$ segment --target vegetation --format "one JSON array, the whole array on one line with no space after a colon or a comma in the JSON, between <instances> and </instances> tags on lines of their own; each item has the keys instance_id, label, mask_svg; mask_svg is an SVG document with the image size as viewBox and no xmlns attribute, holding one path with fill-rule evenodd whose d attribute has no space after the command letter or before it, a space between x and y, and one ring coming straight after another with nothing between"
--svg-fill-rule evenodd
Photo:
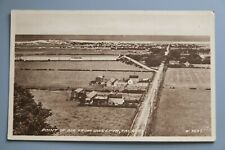
<instances>
[{"instance_id":1,"label":"vegetation","mask_svg":"<svg viewBox=\"0 0 225 150\"><path fill-rule=\"evenodd\" d=\"M52 125L56 125L60 129L66 129L66 131L61 131L56 134L59 135L72 136L70 135L79 136L88 135L92 136L96 135L97 136L106 135L104 136L111 135L121 135L117 133L110 134L109 132L105 132L107 130L129 130L136 112L136 108L128 108L106 107L81 107L78 100L72 101L66 101L69 94L67 91L62 91L54 92L46 90L32 90L32 94L36 97L43 97L39 100L45 105L49 107L54 113L49 121ZM77 131L79 130L69 132L68 129L84 129L81 131ZM94 132L92 131L97 129L104 132Z\"/></svg>"},{"instance_id":2,"label":"vegetation","mask_svg":"<svg viewBox=\"0 0 225 150\"><path fill-rule=\"evenodd\" d=\"M165 59L164 55L164 51L159 52L154 54L144 54L130 55L132 54L128 55L127 56L132 58L136 60L137 61L141 62L141 61L145 62L145 64L149 67L155 67L159 66L164 59Z\"/></svg>"},{"instance_id":3,"label":"vegetation","mask_svg":"<svg viewBox=\"0 0 225 150\"><path fill-rule=\"evenodd\" d=\"M202 59L198 53L197 55L197 51L191 50L187 50L188 52L189 53L185 56L183 56L181 55L182 51L180 50L172 50L170 51L169 60L175 60L180 62L181 63L190 62L188 63L195 64L210 64L210 57L203 58Z\"/></svg>"},{"instance_id":4,"label":"vegetation","mask_svg":"<svg viewBox=\"0 0 225 150\"><path fill-rule=\"evenodd\" d=\"M210 70L208 69L186 68L176 69L169 68L166 73L162 91L157 109L156 116L154 116L153 125L151 129L151 135L154 136L209 136L211 133L211 127L210 108L211 104L210 84Z\"/></svg>"},{"instance_id":5,"label":"vegetation","mask_svg":"<svg viewBox=\"0 0 225 150\"><path fill-rule=\"evenodd\" d=\"M47 118L52 115L52 114L49 109L45 109L42 107L42 103L40 103L36 104L31 93L30 94L29 90L23 88L15 84L14 89L14 104L13 123L13 134L16 135L50 135L56 132L58 128L50 126L46 121ZM42 129L48 129L48 132L45 130ZM50 133L49 129L52 129Z\"/></svg>"}]
</instances>

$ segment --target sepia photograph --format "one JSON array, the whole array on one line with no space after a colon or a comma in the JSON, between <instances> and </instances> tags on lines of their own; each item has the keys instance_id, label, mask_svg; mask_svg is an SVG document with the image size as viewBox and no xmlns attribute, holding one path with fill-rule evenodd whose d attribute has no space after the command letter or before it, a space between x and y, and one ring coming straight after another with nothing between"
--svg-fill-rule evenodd
<instances>
[{"instance_id":1,"label":"sepia photograph","mask_svg":"<svg viewBox=\"0 0 225 150\"><path fill-rule=\"evenodd\" d=\"M77 141L93 141L164 142L177 141L183 142L194 141L211 142L215 141L215 56L214 13L210 11L86 11L14 10L11 13L10 87L9 98L8 139L13 140Z\"/></svg>"}]
</instances>

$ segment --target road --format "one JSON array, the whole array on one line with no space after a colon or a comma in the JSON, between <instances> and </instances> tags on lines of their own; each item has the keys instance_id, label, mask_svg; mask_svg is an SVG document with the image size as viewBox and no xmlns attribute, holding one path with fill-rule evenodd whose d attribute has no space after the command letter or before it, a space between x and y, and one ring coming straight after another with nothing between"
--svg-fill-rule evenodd
<instances>
[{"instance_id":1,"label":"road","mask_svg":"<svg viewBox=\"0 0 225 150\"><path fill-rule=\"evenodd\" d=\"M133 136L144 136L147 126L149 118L150 118L154 109L154 102L157 98L158 92L163 76L163 72L165 64L164 60L160 65L158 70L155 75L154 79L151 86L149 86L149 88L141 105L139 109L139 111L136 117L132 126L132 130L134 131ZM166 50L165 55L166 56L168 56L170 48L170 46L169 44Z\"/></svg>"},{"instance_id":2,"label":"road","mask_svg":"<svg viewBox=\"0 0 225 150\"><path fill-rule=\"evenodd\" d=\"M123 57L122 55L122 57L127 59L140 66L145 69L150 71L154 71L154 72L158 70L156 70L151 68L133 59L129 57L124 55Z\"/></svg>"},{"instance_id":3,"label":"road","mask_svg":"<svg viewBox=\"0 0 225 150\"><path fill-rule=\"evenodd\" d=\"M153 111L154 108L153 103L154 105L154 101L157 97L158 90L160 85L160 82L162 77L164 65L164 63L162 63L159 68L159 69L156 73L156 74L152 83L152 85L148 90L146 94L145 98L139 109L139 112L136 118L136 120L133 126L134 136L143 136L145 132L148 122L148 120Z\"/></svg>"}]
</instances>

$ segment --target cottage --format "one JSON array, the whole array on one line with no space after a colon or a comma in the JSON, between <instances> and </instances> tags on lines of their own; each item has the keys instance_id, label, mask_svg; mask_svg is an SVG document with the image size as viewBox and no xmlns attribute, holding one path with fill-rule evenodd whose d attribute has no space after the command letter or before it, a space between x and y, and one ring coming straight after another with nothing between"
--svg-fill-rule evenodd
<instances>
[{"instance_id":1,"label":"cottage","mask_svg":"<svg viewBox=\"0 0 225 150\"><path fill-rule=\"evenodd\" d=\"M148 82L141 81L137 83L137 86L140 87L147 87L149 84L149 82Z\"/></svg>"},{"instance_id":2,"label":"cottage","mask_svg":"<svg viewBox=\"0 0 225 150\"><path fill-rule=\"evenodd\" d=\"M179 65L181 63L179 61L171 60L169 62L170 65Z\"/></svg>"},{"instance_id":3,"label":"cottage","mask_svg":"<svg viewBox=\"0 0 225 150\"><path fill-rule=\"evenodd\" d=\"M78 93L80 93L85 89L81 88L77 88L75 91L76 95Z\"/></svg>"},{"instance_id":4,"label":"cottage","mask_svg":"<svg viewBox=\"0 0 225 150\"><path fill-rule=\"evenodd\" d=\"M104 95L96 95L98 96L94 97L93 102L94 105L107 105L108 103L108 96Z\"/></svg>"},{"instance_id":5,"label":"cottage","mask_svg":"<svg viewBox=\"0 0 225 150\"><path fill-rule=\"evenodd\" d=\"M108 87L113 86L117 79L113 78L112 78L106 82L106 86Z\"/></svg>"},{"instance_id":6,"label":"cottage","mask_svg":"<svg viewBox=\"0 0 225 150\"><path fill-rule=\"evenodd\" d=\"M124 99L122 95L123 94L109 94L108 97L108 103L112 105L120 105L124 104Z\"/></svg>"},{"instance_id":7,"label":"cottage","mask_svg":"<svg viewBox=\"0 0 225 150\"><path fill-rule=\"evenodd\" d=\"M125 87L127 84L128 83L120 80L116 80L113 85L113 86L118 87Z\"/></svg>"},{"instance_id":8,"label":"cottage","mask_svg":"<svg viewBox=\"0 0 225 150\"><path fill-rule=\"evenodd\" d=\"M71 93L70 100L74 100L75 98L79 98L82 93L84 93L84 89L82 88L77 88L76 90L72 90Z\"/></svg>"},{"instance_id":9,"label":"cottage","mask_svg":"<svg viewBox=\"0 0 225 150\"><path fill-rule=\"evenodd\" d=\"M92 103L94 98L97 94L97 92L93 91L89 93L86 95L86 97L85 102L91 104Z\"/></svg>"},{"instance_id":10,"label":"cottage","mask_svg":"<svg viewBox=\"0 0 225 150\"><path fill-rule=\"evenodd\" d=\"M130 75L129 77L128 84L134 84L138 82L139 80L139 76L137 75Z\"/></svg>"},{"instance_id":11,"label":"cottage","mask_svg":"<svg viewBox=\"0 0 225 150\"><path fill-rule=\"evenodd\" d=\"M101 76L97 76L95 80L98 84L99 83L103 82L104 76L103 75Z\"/></svg>"}]
</instances>

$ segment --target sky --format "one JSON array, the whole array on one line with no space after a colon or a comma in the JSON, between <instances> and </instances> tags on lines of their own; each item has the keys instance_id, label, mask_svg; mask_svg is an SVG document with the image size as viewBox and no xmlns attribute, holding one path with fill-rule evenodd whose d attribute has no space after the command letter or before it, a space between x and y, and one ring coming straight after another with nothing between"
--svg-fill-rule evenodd
<instances>
[{"instance_id":1,"label":"sky","mask_svg":"<svg viewBox=\"0 0 225 150\"><path fill-rule=\"evenodd\" d=\"M85 35L211 35L214 29L214 16L212 12L208 11L179 11L177 12L173 11L167 12L169 11L21 11L17 10L12 12L12 32L16 34L44 34Z\"/></svg>"}]
</instances>

